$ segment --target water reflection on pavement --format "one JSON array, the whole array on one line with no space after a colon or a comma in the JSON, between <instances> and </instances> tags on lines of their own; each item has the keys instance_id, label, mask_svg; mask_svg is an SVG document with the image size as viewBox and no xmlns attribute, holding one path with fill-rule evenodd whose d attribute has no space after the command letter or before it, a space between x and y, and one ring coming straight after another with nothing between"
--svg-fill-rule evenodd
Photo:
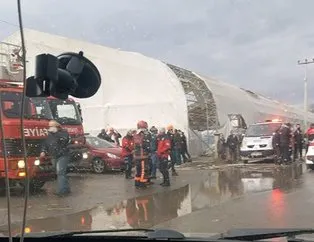
<instances>
[{"instance_id":1,"label":"water reflection on pavement","mask_svg":"<svg viewBox=\"0 0 314 242\"><path fill-rule=\"evenodd\" d=\"M158 225L165 225L168 227L174 227L180 230L180 227L171 222L177 218L197 212L206 209L214 209L218 206L233 199L239 198L249 194L273 190L280 195L302 188L304 183L302 177L305 168L300 164L295 164L288 166L262 165L258 166L231 167L227 169L209 171L208 177L199 183L187 184L177 189L146 195L124 200L112 206L108 206L100 205L94 208L77 213L53 217L28 220L27 225L26 232L62 231L87 230L133 228L149 228ZM195 224L196 220L198 224L205 224L209 221L204 217L201 222L195 216L191 218L186 216L184 225ZM13 226L14 234L18 234L20 229L20 224L16 222ZM0 231L6 236L7 226L1 226ZM278 211L273 211L274 216L280 216L280 210ZM275 195L274 196L274 202L276 202ZM249 200L251 196L246 196Z\"/></svg>"}]
</instances>

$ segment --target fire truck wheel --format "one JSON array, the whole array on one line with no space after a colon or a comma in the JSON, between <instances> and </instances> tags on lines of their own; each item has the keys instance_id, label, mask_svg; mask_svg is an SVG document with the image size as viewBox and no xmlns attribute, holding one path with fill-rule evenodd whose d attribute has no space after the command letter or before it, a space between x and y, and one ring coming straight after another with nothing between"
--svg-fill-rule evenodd
<instances>
[{"instance_id":1,"label":"fire truck wheel","mask_svg":"<svg viewBox=\"0 0 314 242\"><path fill-rule=\"evenodd\" d=\"M5 196L6 194L5 184L5 180L4 179L0 179L0 196Z\"/></svg>"},{"instance_id":2,"label":"fire truck wheel","mask_svg":"<svg viewBox=\"0 0 314 242\"><path fill-rule=\"evenodd\" d=\"M101 174L105 172L106 170L106 166L104 160L103 160L100 158L95 158L92 162L92 168L93 172L97 174Z\"/></svg>"},{"instance_id":3,"label":"fire truck wheel","mask_svg":"<svg viewBox=\"0 0 314 242\"><path fill-rule=\"evenodd\" d=\"M44 186L45 182L46 181L35 180L31 180L29 184L29 190L32 192L38 191L39 190ZM22 188L24 188L24 184L25 186L24 182L19 182L18 185Z\"/></svg>"},{"instance_id":4,"label":"fire truck wheel","mask_svg":"<svg viewBox=\"0 0 314 242\"><path fill-rule=\"evenodd\" d=\"M42 188L44 186L45 182L45 181L36 180L32 180L30 183L30 190L38 190Z\"/></svg>"}]
</instances>

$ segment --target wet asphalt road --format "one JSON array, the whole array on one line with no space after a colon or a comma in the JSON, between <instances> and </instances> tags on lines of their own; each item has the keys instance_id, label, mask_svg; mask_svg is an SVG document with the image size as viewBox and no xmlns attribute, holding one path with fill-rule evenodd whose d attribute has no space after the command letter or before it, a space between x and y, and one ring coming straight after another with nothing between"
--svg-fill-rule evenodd
<instances>
[{"instance_id":1,"label":"wet asphalt road","mask_svg":"<svg viewBox=\"0 0 314 242\"><path fill-rule=\"evenodd\" d=\"M29 203L27 232L35 232L69 230L90 230L120 228L158 227L171 228L184 232L202 233L223 232L231 228L256 227L314 227L314 218L312 214L314 207L314 172L306 171L303 164L295 164L287 166L276 166L272 164L243 165L216 167L196 163L189 167L179 168L180 176L172 178L172 187L168 188L159 187L160 180L146 190L136 190L133 186L133 181L128 181L120 174L106 174L102 175L86 174L71 174L71 182L73 194L69 197L59 198L54 195L54 183L47 184L44 191L31 195ZM22 211L22 194L17 192L12 197L13 231L18 234L20 227L20 222ZM1 197L0 202L0 232L6 234L6 204L5 197Z\"/></svg>"}]
</instances>

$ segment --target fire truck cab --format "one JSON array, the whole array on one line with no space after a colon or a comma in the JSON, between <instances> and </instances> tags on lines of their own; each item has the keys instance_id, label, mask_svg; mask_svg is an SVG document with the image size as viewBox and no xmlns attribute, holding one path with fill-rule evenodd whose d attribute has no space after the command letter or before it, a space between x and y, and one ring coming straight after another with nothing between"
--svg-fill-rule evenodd
<instances>
[{"instance_id":1,"label":"fire truck cab","mask_svg":"<svg viewBox=\"0 0 314 242\"><path fill-rule=\"evenodd\" d=\"M25 163L23 157L23 147L21 135L21 117L20 112L23 93L23 67L19 53L21 48L18 46L7 43L0 42L0 107L1 121L4 132L0 137L0 190L4 191L5 165L5 157L7 157L8 163L8 176L12 185L24 185L24 180L26 177ZM47 135L48 122L53 118L48 104L45 98L31 98L25 97L24 108L24 133L26 142L27 162L31 188L39 188L44 185L46 181L55 179L55 172L49 159L41 160L38 158L40 154L42 142Z\"/></svg>"},{"instance_id":2,"label":"fire truck cab","mask_svg":"<svg viewBox=\"0 0 314 242\"><path fill-rule=\"evenodd\" d=\"M273 160L276 156L274 148L272 143L273 141L273 137L276 131L280 128L283 123L282 121L276 119L274 120L267 120L264 122L259 123L251 124L246 131L241 144L240 151L241 160L245 162L245 163L249 162L249 163L261 161L266 160Z\"/></svg>"},{"instance_id":3,"label":"fire truck cab","mask_svg":"<svg viewBox=\"0 0 314 242\"><path fill-rule=\"evenodd\" d=\"M67 130L71 138L71 143L69 146L71 156L71 160L69 166L70 170L75 168L79 166L79 163L87 161L88 155L88 149L85 145L85 137L82 123L82 119L81 114L76 102L73 99L69 98L67 100L63 100L57 99L53 97L48 97L47 101L48 101L53 117L57 122L61 124L63 128Z\"/></svg>"}]
</instances>

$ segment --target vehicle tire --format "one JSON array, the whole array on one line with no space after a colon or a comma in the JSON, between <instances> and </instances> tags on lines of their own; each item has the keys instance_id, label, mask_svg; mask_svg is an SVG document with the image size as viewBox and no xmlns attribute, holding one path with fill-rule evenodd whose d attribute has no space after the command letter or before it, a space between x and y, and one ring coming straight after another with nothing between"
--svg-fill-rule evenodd
<instances>
[{"instance_id":1,"label":"vehicle tire","mask_svg":"<svg viewBox=\"0 0 314 242\"><path fill-rule=\"evenodd\" d=\"M44 181L36 180L32 180L30 183L30 189L31 191L35 191L39 190L44 186L46 182Z\"/></svg>"},{"instance_id":2,"label":"vehicle tire","mask_svg":"<svg viewBox=\"0 0 314 242\"><path fill-rule=\"evenodd\" d=\"M307 164L307 168L313 170L314 170L314 164Z\"/></svg>"},{"instance_id":3,"label":"vehicle tire","mask_svg":"<svg viewBox=\"0 0 314 242\"><path fill-rule=\"evenodd\" d=\"M92 162L92 168L93 172L97 174L101 174L105 172L106 170L106 166L105 161L100 158L95 158Z\"/></svg>"},{"instance_id":4,"label":"vehicle tire","mask_svg":"<svg viewBox=\"0 0 314 242\"><path fill-rule=\"evenodd\" d=\"M38 191L43 187L46 182L45 181L35 180L31 180L29 183L29 190L30 192L34 192ZM23 188L24 190L25 186L24 181L18 183L19 187Z\"/></svg>"},{"instance_id":5,"label":"vehicle tire","mask_svg":"<svg viewBox=\"0 0 314 242\"><path fill-rule=\"evenodd\" d=\"M6 187L5 179L0 179L0 196L5 196L6 194L6 188L5 185Z\"/></svg>"},{"instance_id":6,"label":"vehicle tire","mask_svg":"<svg viewBox=\"0 0 314 242\"><path fill-rule=\"evenodd\" d=\"M33 180L32 182L31 180L30 186L36 189L38 189L42 188L45 184L46 182L45 181Z\"/></svg>"}]
</instances>

